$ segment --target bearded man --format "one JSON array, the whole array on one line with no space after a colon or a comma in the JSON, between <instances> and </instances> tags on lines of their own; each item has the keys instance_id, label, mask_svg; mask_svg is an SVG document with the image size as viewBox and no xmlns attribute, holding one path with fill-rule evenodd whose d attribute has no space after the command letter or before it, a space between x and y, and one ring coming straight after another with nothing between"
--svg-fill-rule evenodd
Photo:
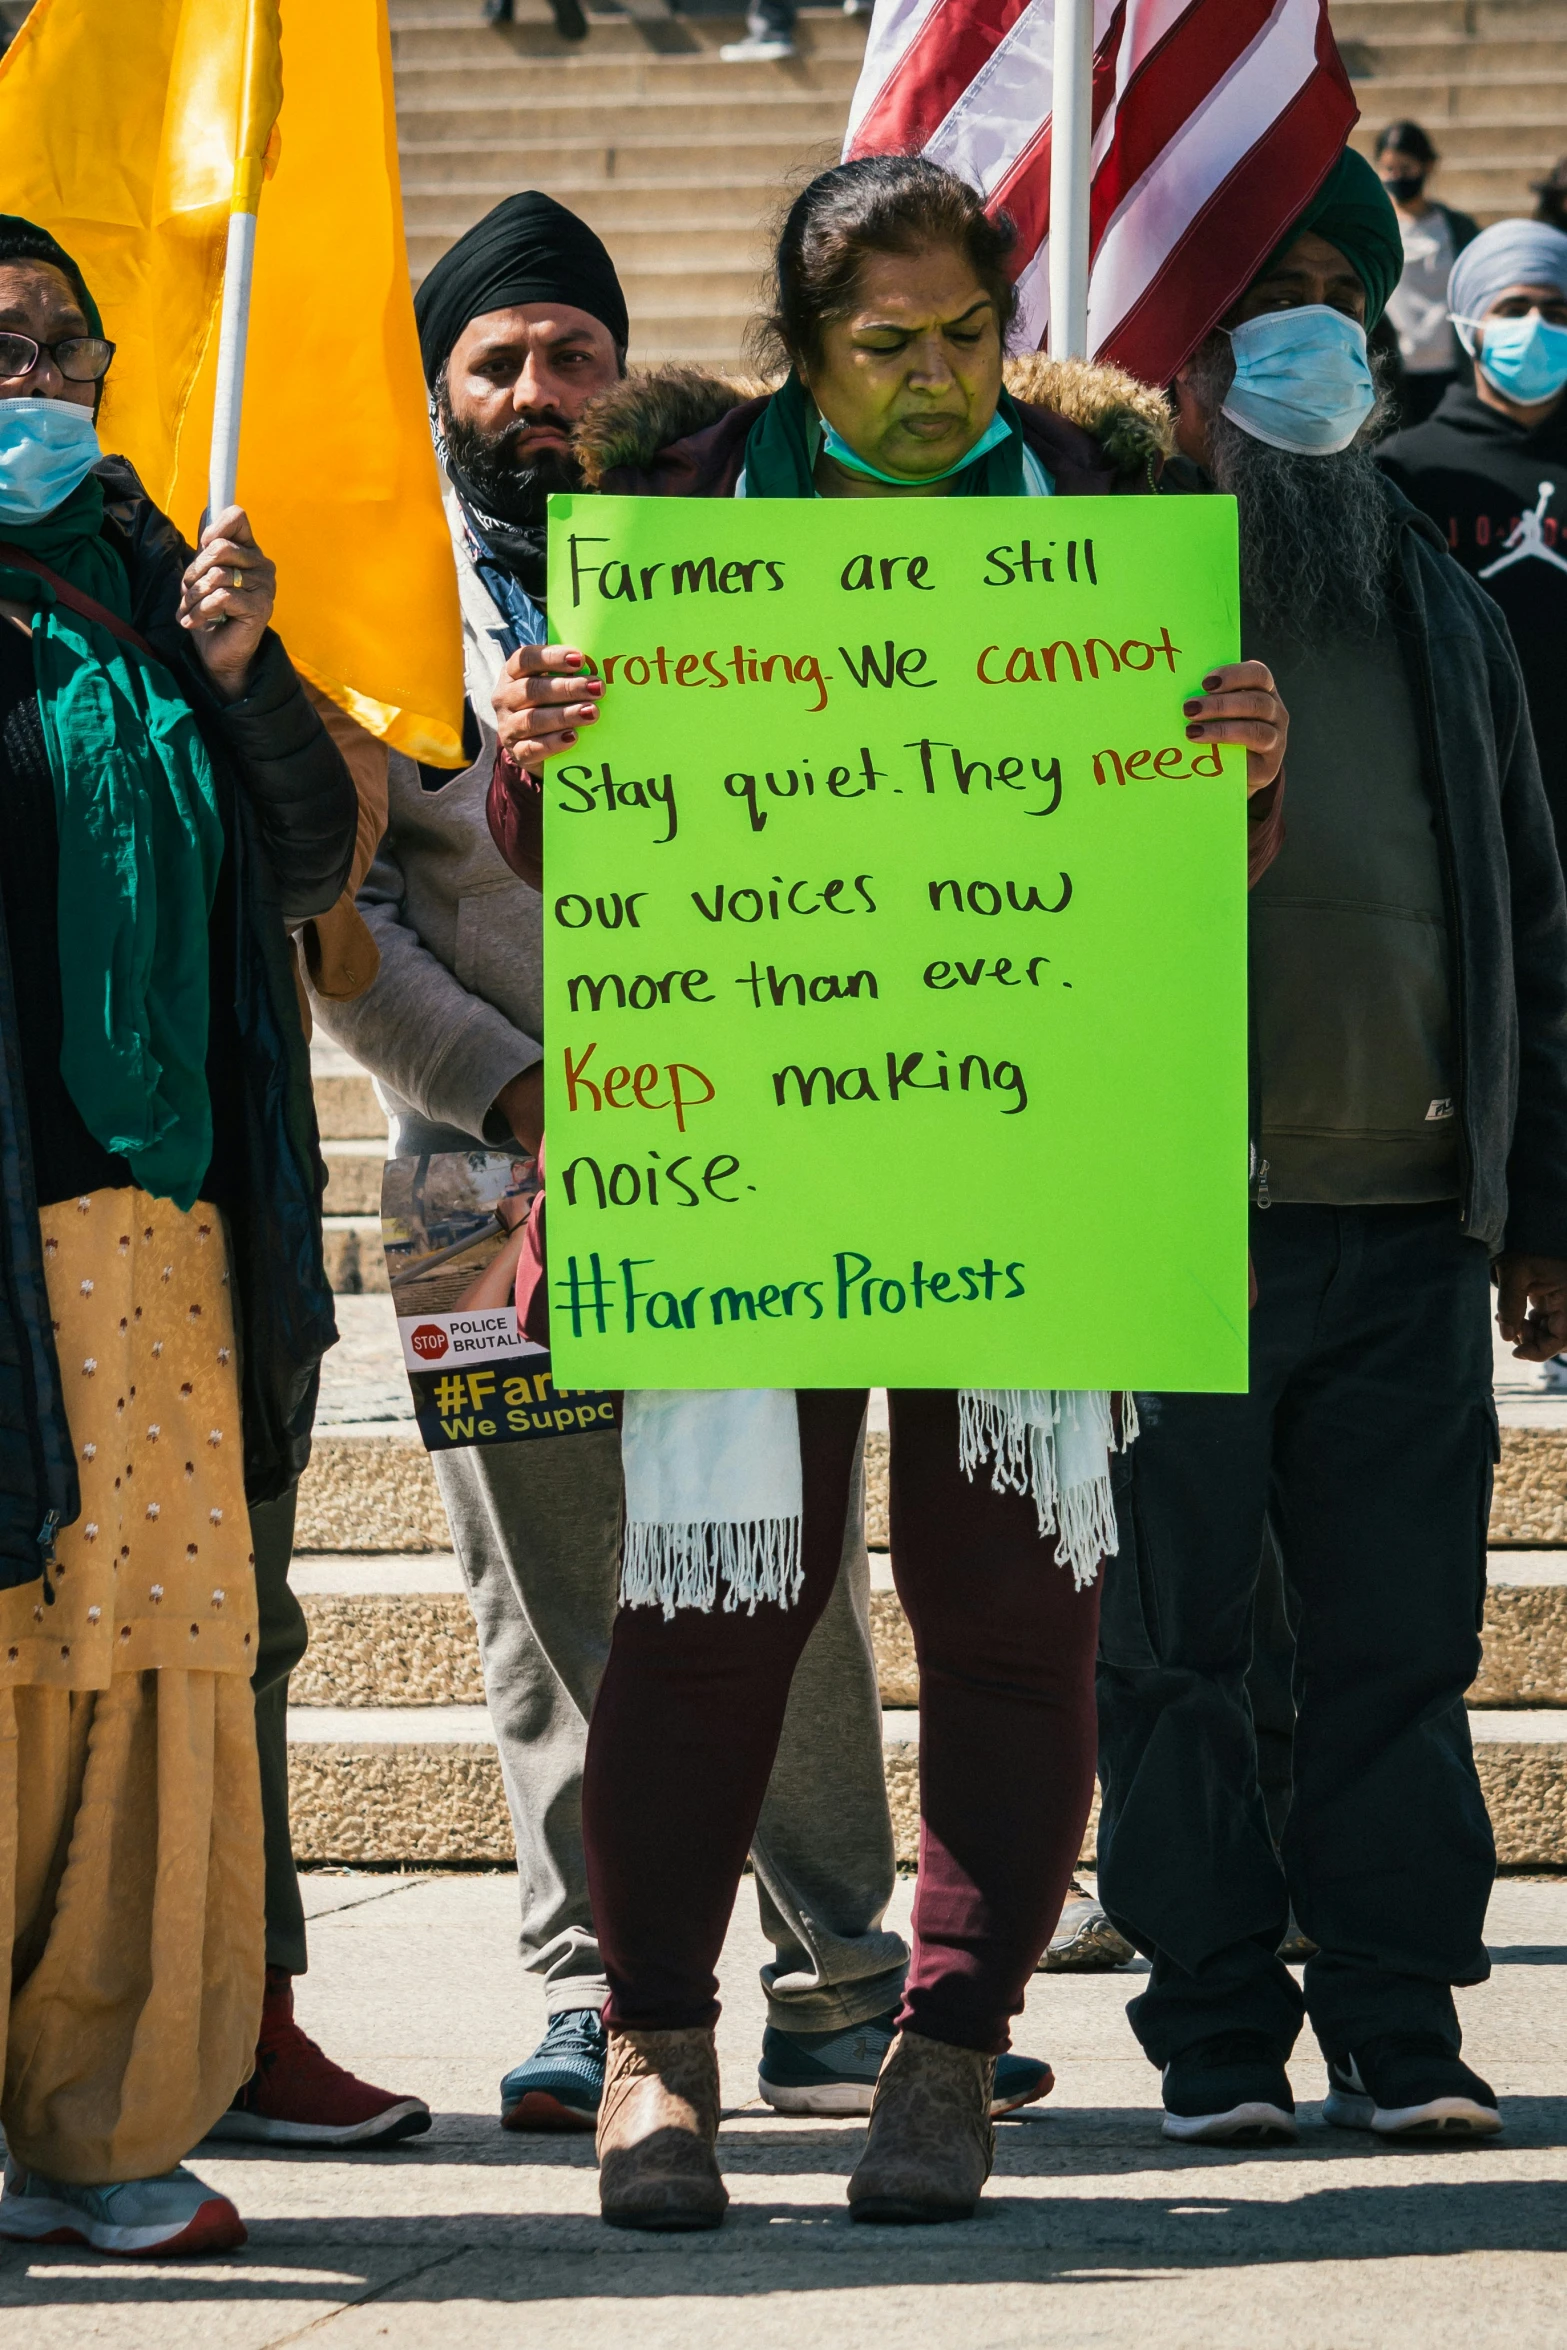
<instances>
[{"instance_id":1,"label":"bearded man","mask_svg":"<svg viewBox=\"0 0 1567 2350\"><path fill-rule=\"evenodd\" d=\"M391 756L388 835L357 901L381 954L378 978L354 1003L317 1004L317 1018L377 1079L393 1120L397 1154L538 1147L543 1125L543 899L507 868L491 839L484 809L497 749L492 697L509 663L545 643L548 495L582 487L571 436L589 401L623 374L630 328L611 257L587 224L542 193L506 199L452 248L425 277L415 302L459 580L467 688L467 770L456 775ZM548 2032L501 2084L501 2119L509 2129L593 2129L604 2081L606 1980L588 1900L579 1805L587 1722L606 1656L617 1597L621 1501L618 1431L444 1451L431 1456L474 1614L518 1855L523 1963L543 1981ZM762 2097L788 2112L867 2112L906 1970L907 1944L881 1922L895 1882L875 1664L869 1637L869 1577L857 1487L845 1535L845 1569L799 1669L753 1856L762 1927L775 1955L763 1972L770 2016L758 2081ZM1046 2094L1054 2078L1044 2061L1013 2055L998 2078L997 2100L1011 2108ZM597 706L584 697L572 723L591 727Z\"/></svg>"},{"instance_id":2,"label":"bearded man","mask_svg":"<svg viewBox=\"0 0 1567 2350\"><path fill-rule=\"evenodd\" d=\"M1251 897L1253 1310L1249 1394L1140 1396L1141 1439L1122 1460L1121 1551L1105 1593L1102 1639L1100 1893L1113 1920L1153 1961L1148 1989L1128 2009L1145 2053L1162 2069L1166 2134L1183 2140L1292 2139L1297 2128L1286 2062L1306 2014L1328 2065L1327 2122L1387 2134L1489 2134L1500 2126L1495 2096L1463 2062L1452 1988L1487 1976L1483 1926L1495 1855L1462 1701L1476 1670L1495 1429L1487 1278L1500 1284L1499 1326L1523 1359L1544 1360L1567 1340L1567 909L1517 661L1500 614L1448 555L1440 535L1378 471L1369 449L1379 405L1365 345L1403 264L1397 219L1370 166L1348 152L1234 308L1179 374L1177 488L1231 493L1238 502L1245 652L1269 664L1291 716L1286 842ZM1275 1529L1298 1622L1293 1799L1277 1855L1260 1798L1245 1678L1264 1521ZM1291 1904L1313 1944L1302 1988L1276 1955Z\"/></svg>"}]
</instances>

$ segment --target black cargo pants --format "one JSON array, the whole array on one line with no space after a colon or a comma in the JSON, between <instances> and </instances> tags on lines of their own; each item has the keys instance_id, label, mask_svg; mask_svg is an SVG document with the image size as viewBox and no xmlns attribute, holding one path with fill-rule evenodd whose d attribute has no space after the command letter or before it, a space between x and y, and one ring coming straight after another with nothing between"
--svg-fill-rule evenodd
<instances>
[{"instance_id":1,"label":"black cargo pants","mask_svg":"<svg viewBox=\"0 0 1567 2350\"><path fill-rule=\"evenodd\" d=\"M1487 1258L1446 1205L1344 1209L1276 1205L1250 1219L1259 1295L1252 1317L1250 1394L1139 1396L1143 1434L1118 1464L1121 1554L1108 1565L1100 1647L1100 1895L1116 1924L1153 1960L1150 1984L1128 2010L1144 2050L1157 2065L1214 2033L1255 2029L1287 2053L1307 2012L1326 2052L1339 2056L1380 2031L1436 2031L1456 2050L1459 2034L1450 1985L1480 1982L1489 1971L1482 1933L1495 1856L1462 1698L1478 1667L1488 1511L1495 1453ZM1265 1517L1271 1514L1298 1618L1292 1803L1277 1857L1258 1787L1255 1734L1245 1686ZM1290 1903L1320 1953L1305 1968L1304 1994L1275 1954Z\"/></svg>"}]
</instances>

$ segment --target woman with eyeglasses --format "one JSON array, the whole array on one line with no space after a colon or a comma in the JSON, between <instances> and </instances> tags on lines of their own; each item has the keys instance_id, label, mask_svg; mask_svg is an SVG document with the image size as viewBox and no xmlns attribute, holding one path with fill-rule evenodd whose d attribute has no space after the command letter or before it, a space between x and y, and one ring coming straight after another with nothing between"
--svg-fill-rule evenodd
<instances>
[{"instance_id":1,"label":"woman with eyeglasses","mask_svg":"<svg viewBox=\"0 0 1567 2350\"><path fill-rule=\"evenodd\" d=\"M320 1255L313 1125L286 926L334 903L355 847L353 784L269 624L275 577L237 506L213 520L194 555L122 459L102 456L94 422L114 352L80 270L52 237L21 219L0 216L0 1587L0 2037L6 2162L0 2237L171 2255L243 2243L238 2212L179 2165L228 2105L251 2067L263 1992L263 1849L252 1703L257 1611L246 1505L290 1486L304 1463L319 1357L334 1335Z\"/></svg>"}]
</instances>

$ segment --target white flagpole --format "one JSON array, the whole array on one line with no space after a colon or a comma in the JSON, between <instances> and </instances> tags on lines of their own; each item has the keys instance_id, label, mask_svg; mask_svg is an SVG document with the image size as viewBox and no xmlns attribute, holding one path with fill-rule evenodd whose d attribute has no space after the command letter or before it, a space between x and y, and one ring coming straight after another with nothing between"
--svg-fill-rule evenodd
<instances>
[{"instance_id":1,"label":"white flagpole","mask_svg":"<svg viewBox=\"0 0 1567 2350\"><path fill-rule=\"evenodd\" d=\"M257 220L266 165L265 154L281 94L277 84L275 49L277 32L275 0L232 0L244 10L243 47L237 120L238 144L229 217L209 474L209 519L235 502ZM258 108L266 105L266 119L258 119Z\"/></svg>"},{"instance_id":2,"label":"white flagpole","mask_svg":"<svg viewBox=\"0 0 1567 2350\"><path fill-rule=\"evenodd\" d=\"M1049 254L1050 320L1048 342L1052 357L1085 358L1088 354L1089 213L1092 133L1093 0L1055 0L1053 63Z\"/></svg>"},{"instance_id":3,"label":"white flagpole","mask_svg":"<svg viewBox=\"0 0 1567 2350\"><path fill-rule=\"evenodd\" d=\"M257 215L254 210L235 209L229 216L210 463L208 513L213 518L234 503L246 360Z\"/></svg>"}]
</instances>

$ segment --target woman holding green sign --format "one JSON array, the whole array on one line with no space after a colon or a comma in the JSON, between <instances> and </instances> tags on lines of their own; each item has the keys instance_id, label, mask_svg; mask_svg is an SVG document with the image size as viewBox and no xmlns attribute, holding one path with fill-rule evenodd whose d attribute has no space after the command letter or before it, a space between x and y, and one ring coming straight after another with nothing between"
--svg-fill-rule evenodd
<instances>
[{"instance_id":1,"label":"woman holding green sign","mask_svg":"<svg viewBox=\"0 0 1567 2350\"><path fill-rule=\"evenodd\" d=\"M716 1964L777 1744L793 1670L835 1578L864 1390L627 1394L624 1441L627 1511L621 1606L589 1736L583 1819L593 1906L610 1981L609 2065L599 2129L603 2214L613 2224L656 2229L716 2226L728 2200L717 2162ZM1064 1899L1093 1794L1098 1563L1115 1542L1108 1456L1136 1432L1126 1407L1105 1394L921 1390L890 1395L892 1552L921 1667L922 1819L913 1962L848 2201L858 2220L934 2221L971 2214L990 2167L993 2068ZM579 440L589 480L617 493L755 498L1098 495L1152 491L1170 436L1161 399L1114 370L1028 360L1003 377L1015 296L1007 270L1013 235L965 184L921 158L861 160L821 175L794 204L781 235L770 353L788 369L778 391L753 400L693 371L627 381L590 410ZM515 656L496 701L502 752L491 797L491 829L518 870L539 872L539 772L595 722L604 686L571 647L532 648ZM1273 843L1286 720L1265 667L1216 671L1185 709L1189 736L1248 747L1259 864ZM543 1316L541 1265L526 1263L518 1295L532 1329Z\"/></svg>"}]
</instances>

